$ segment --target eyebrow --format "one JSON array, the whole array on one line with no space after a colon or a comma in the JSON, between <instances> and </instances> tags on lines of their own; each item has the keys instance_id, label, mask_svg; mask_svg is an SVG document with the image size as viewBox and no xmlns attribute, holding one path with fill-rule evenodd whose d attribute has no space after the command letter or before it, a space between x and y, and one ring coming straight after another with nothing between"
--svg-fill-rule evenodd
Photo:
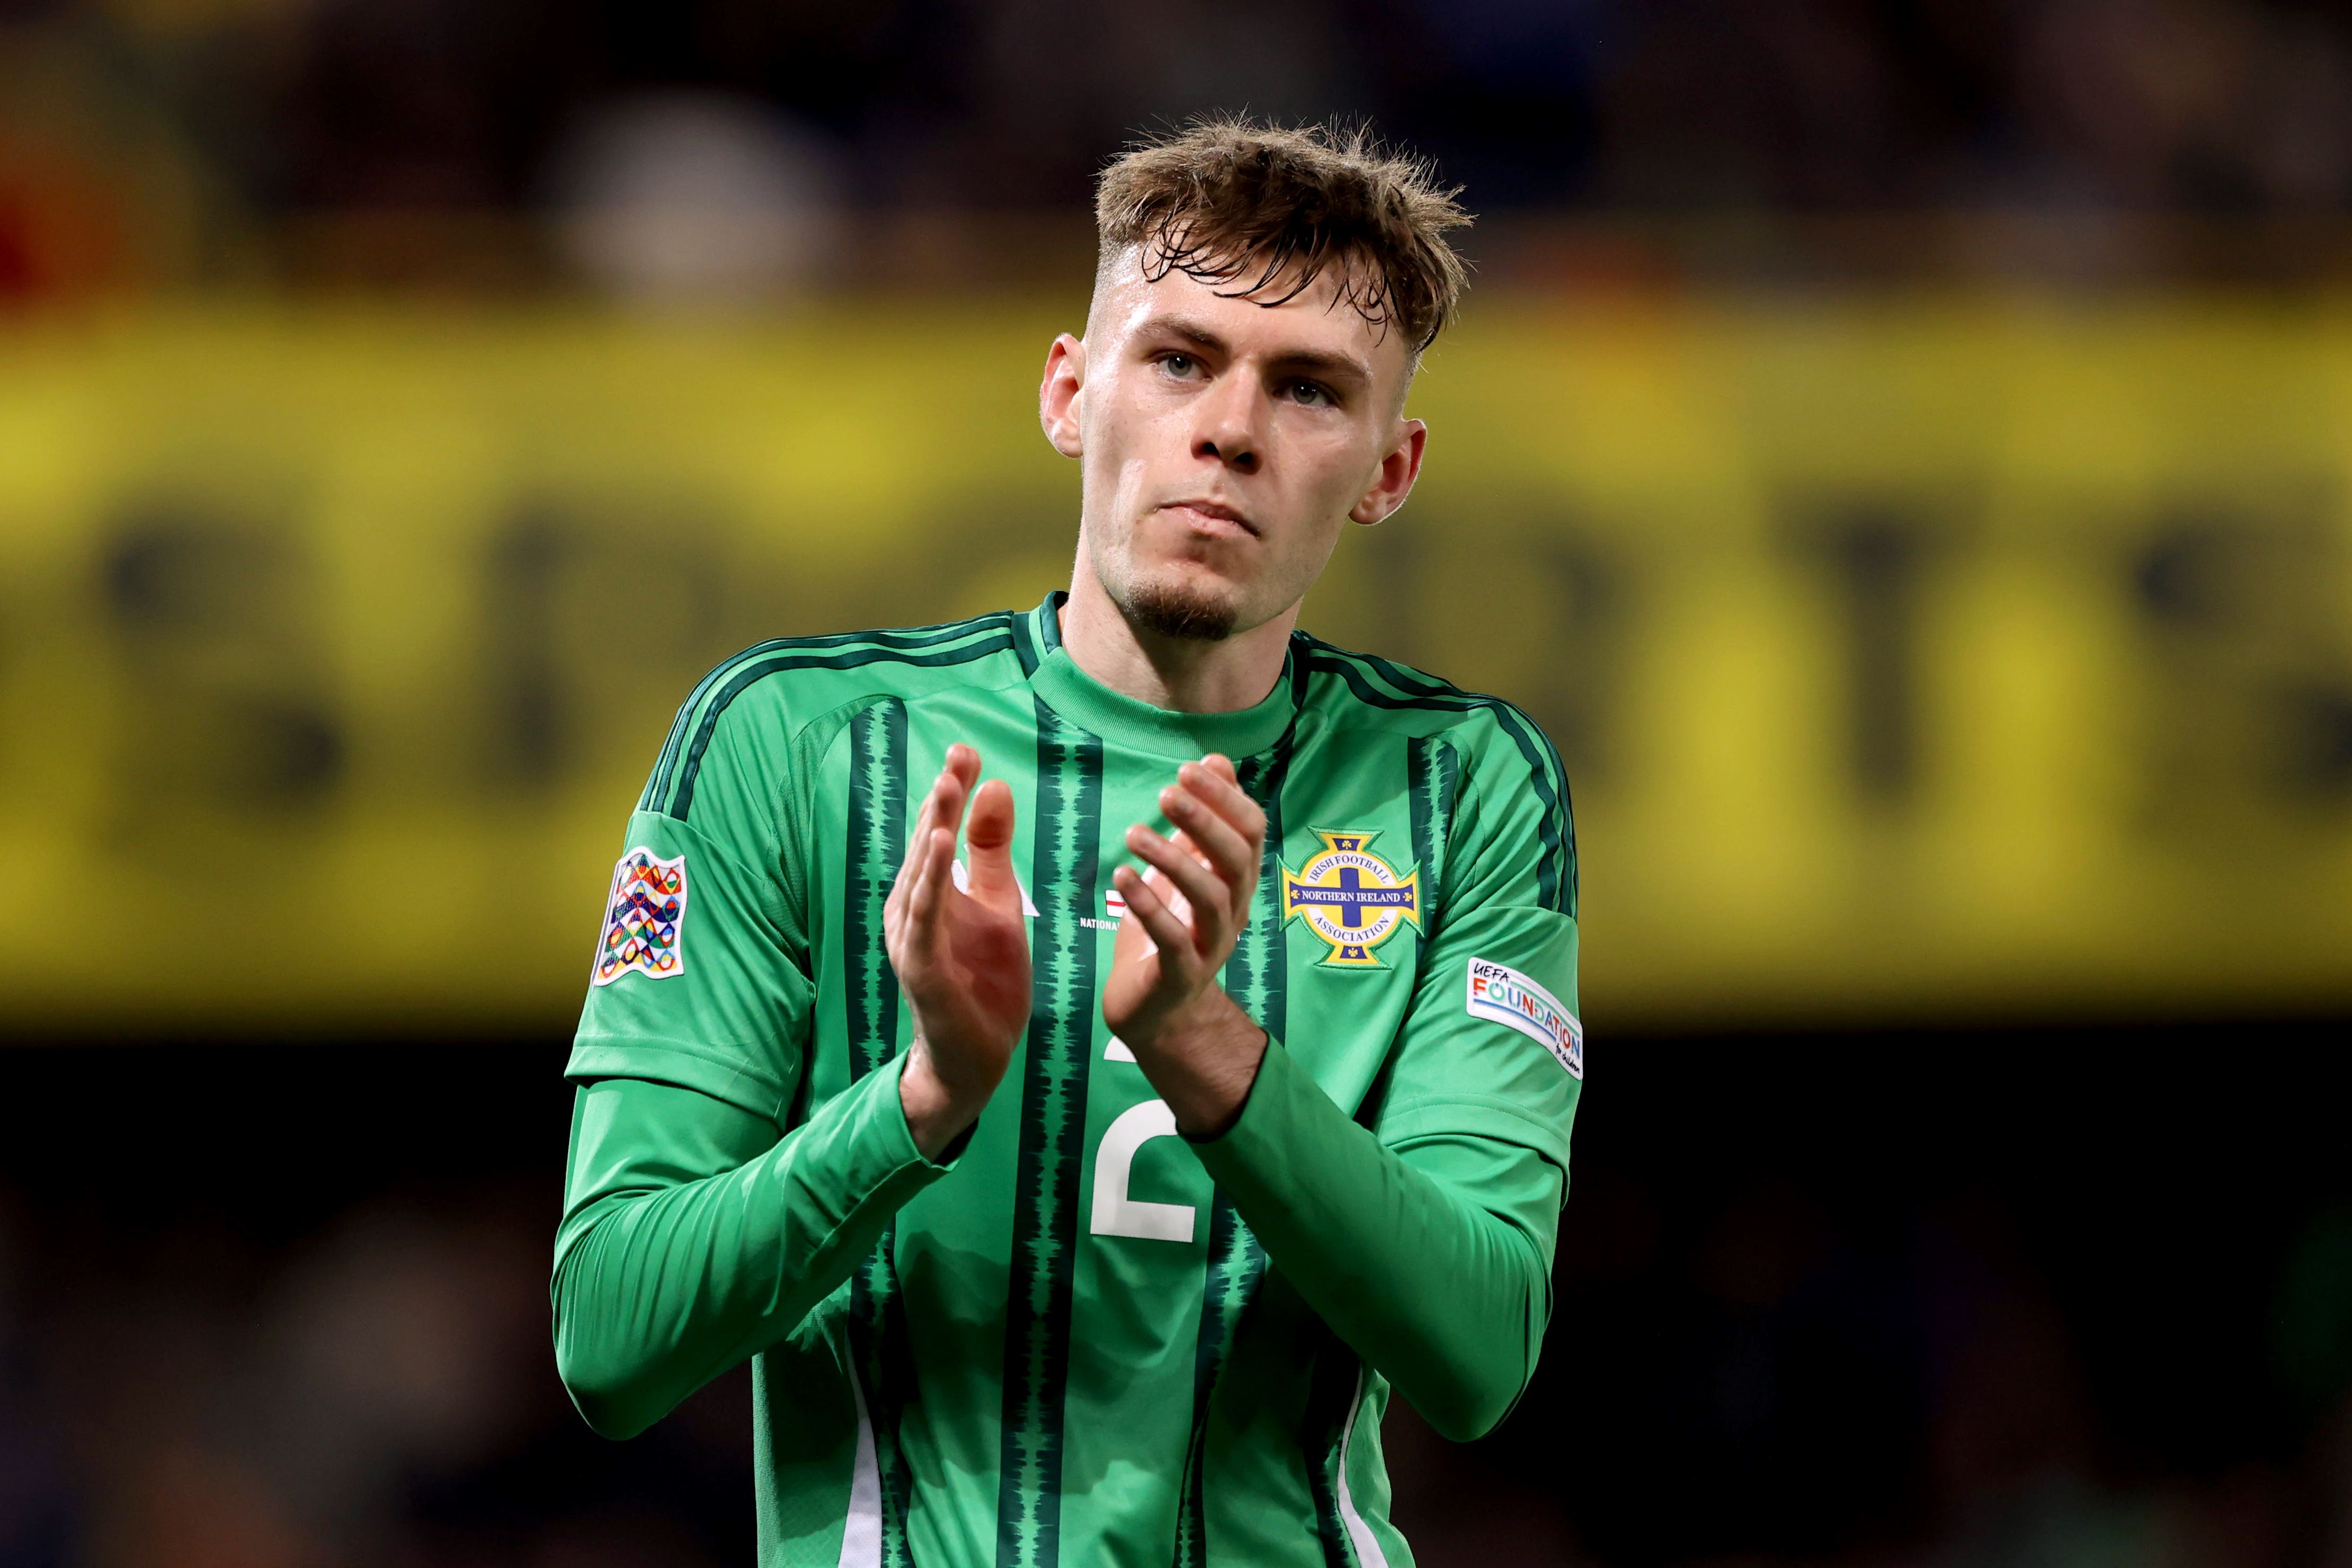
<instances>
[{"instance_id":1,"label":"eyebrow","mask_svg":"<svg viewBox=\"0 0 2352 1568\"><path fill-rule=\"evenodd\" d=\"M1324 350L1296 348L1283 351L1272 356L1272 363L1286 370L1297 370L1365 386L1372 385L1374 378L1370 366L1352 355ZM1222 335L1198 319L1173 312L1162 312L1148 318L1139 329L1138 336L1171 335L1214 352L1228 353L1231 346Z\"/></svg>"}]
</instances>

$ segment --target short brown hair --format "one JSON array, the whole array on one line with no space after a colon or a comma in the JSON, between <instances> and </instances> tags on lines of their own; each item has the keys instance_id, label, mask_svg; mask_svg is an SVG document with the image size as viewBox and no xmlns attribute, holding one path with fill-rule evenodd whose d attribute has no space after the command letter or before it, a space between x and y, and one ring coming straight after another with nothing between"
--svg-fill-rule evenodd
<instances>
[{"instance_id":1,"label":"short brown hair","mask_svg":"<svg viewBox=\"0 0 2352 1568\"><path fill-rule=\"evenodd\" d=\"M1467 274L1444 236L1472 220L1456 200L1460 189L1441 187L1429 163L1384 147L1362 126L1312 125L1293 129L1223 117L1201 120L1129 151L1107 167L1097 183L1097 215L1103 269L1131 246L1143 248L1145 277L1154 281L1177 269L1212 285L1240 283L1230 294L1245 298L1279 284L1286 290L1267 305L1295 298L1336 261L1340 268L1339 298L1376 325L1402 330L1416 356L1432 343L1456 308Z\"/></svg>"}]
</instances>

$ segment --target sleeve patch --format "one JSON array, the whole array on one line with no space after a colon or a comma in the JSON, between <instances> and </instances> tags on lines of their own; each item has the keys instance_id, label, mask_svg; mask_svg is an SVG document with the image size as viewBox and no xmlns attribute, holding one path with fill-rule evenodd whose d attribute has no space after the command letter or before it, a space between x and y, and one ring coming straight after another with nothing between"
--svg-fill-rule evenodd
<instances>
[{"instance_id":1,"label":"sleeve patch","mask_svg":"<svg viewBox=\"0 0 2352 1568\"><path fill-rule=\"evenodd\" d=\"M656 980L677 976L683 972L682 927L688 894L686 856L665 859L643 847L630 848L616 864L593 977L593 985L606 985L633 972Z\"/></svg>"},{"instance_id":2,"label":"sleeve patch","mask_svg":"<svg viewBox=\"0 0 2352 1568\"><path fill-rule=\"evenodd\" d=\"M1504 1024L1543 1045L1572 1077L1582 1079L1582 1032L1580 1021L1544 987L1526 975L1506 966L1474 957L1468 961L1466 1010L1471 1016Z\"/></svg>"}]
</instances>

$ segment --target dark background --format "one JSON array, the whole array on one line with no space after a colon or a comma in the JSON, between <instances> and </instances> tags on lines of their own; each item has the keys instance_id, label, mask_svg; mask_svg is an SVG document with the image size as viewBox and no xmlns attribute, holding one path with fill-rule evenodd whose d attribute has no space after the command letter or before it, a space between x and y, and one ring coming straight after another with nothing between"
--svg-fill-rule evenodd
<instances>
[{"instance_id":1,"label":"dark background","mask_svg":"<svg viewBox=\"0 0 2352 1568\"><path fill-rule=\"evenodd\" d=\"M0 20L0 298L53 301L198 287L428 286L465 292L646 286L577 220L661 205L822 215L837 227L771 268L791 278L1036 276L1044 250L981 219L1083 209L1100 161L1138 132L1207 110L1365 118L1438 161L1488 224L1471 247L1496 279L1599 272L1803 279L1827 268L2124 278L2197 272L2343 275L2342 213L2352 194L2352 23L2344 5L2263 0L1172 0L1129 7L1060 0L882 0L855 7L764 0L565 6L537 0L5 0Z\"/></svg>"},{"instance_id":2,"label":"dark background","mask_svg":"<svg viewBox=\"0 0 2352 1568\"><path fill-rule=\"evenodd\" d=\"M1547 1350L1534 1386L1494 1436L1456 1447L1400 1409L1388 1424L1400 1521L1428 1563L1943 1561L1955 1563L2342 1563L2352 1468L2352 1182L2342 1124L2351 1078L2335 1026L2277 1024L1604 1038L1593 1045ZM1 1133L0 1562L727 1563L750 1555L748 1390L738 1373L627 1446L593 1438L569 1410L548 1354L544 1284L569 1110L561 1040L78 1046L14 1051Z\"/></svg>"}]
</instances>

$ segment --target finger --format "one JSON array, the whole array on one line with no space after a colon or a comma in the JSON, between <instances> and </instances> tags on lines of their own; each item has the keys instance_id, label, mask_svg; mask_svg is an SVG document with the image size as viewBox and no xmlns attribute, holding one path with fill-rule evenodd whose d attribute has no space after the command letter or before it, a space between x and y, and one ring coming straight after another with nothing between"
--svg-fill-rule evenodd
<instances>
[{"instance_id":1,"label":"finger","mask_svg":"<svg viewBox=\"0 0 2352 1568\"><path fill-rule=\"evenodd\" d=\"M924 851L914 886L908 896L907 931L911 952L928 955L944 921L945 892L950 885L955 836L944 827L933 827L922 842Z\"/></svg>"},{"instance_id":2,"label":"finger","mask_svg":"<svg viewBox=\"0 0 2352 1568\"><path fill-rule=\"evenodd\" d=\"M1224 879L1188 851L1140 824L1128 829L1127 847L1160 871L1191 902L1196 934L1192 940L1203 950L1213 949L1230 925L1231 889Z\"/></svg>"},{"instance_id":3,"label":"finger","mask_svg":"<svg viewBox=\"0 0 2352 1568\"><path fill-rule=\"evenodd\" d=\"M1192 918L1192 906L1190 900L1181 889L1168 883L1163 873L1146 865L1139 873L1144 881L1167 906L1180 922L1184 922L1189 930Z\"/></svg>"},{"instance_id":4,"label":"finger","mask_svg":"<svg viewBox=\"0 0 2352 1568\"><path fill-rule=\"evenodd\" d=\"M927 853L929 830L944 821L951 824L961 818L962 783L952 765L955 748L950 748L950 766L944 767L929 790L926 792L908 837L898 887L911 887L918 868ZM951 805L955 815L949 815Z\"/></svg>"},{"instance_id":5,"label":"finger","mask_svg":"<svg viewBox=\"0 0 2352 1568\"><path fill-rule=\"evenodd\" d=\"M934 792L927 794L917 816L915 829L908 836L899 868L893 879L884 902L885 934L896 930L907 920L908 902L919 879L929 839L929 824L934 805Z\"/></svg>"},{"instance_id":6,"label":"finger","mask_svg":"<svg viewBox=\"0 0 2352 1568\"><path fill-rule=\"evenodd\" d=\"M1124 901L1129 882L1120 880L1124 877L1134 882L1141 882L1129 868L1121 867L1114 869L1111 879L1122 900L1122 917L1118 921L1114 949L1114 963L1153 956L1159 952L1159 944L1150 935L1139 917L1129 911Z\"/></svg>"},{"instance_id":7,"label":"finger","mask_svg":"<svg viewBox=\"0 0 2352 1568\"><path fill-rule=\"evenodd\" d=\"M1261 805L1239 787L1230 759L1213 752L1199 763L1181 765L1174 792L1163 792L1162 807L1226 879L1231 889L1230 907L1234 922L1246 921L1262 875L1266 817Z\"/></svg>"},{"instance_id":8,"label":"finger","mask_svg":"<svg viewBox=\"0 0 2352 1568\"><path fill-rule=\"evenodd\" d=\"M931 823L935 826L948 830L952 837L961 828L978 766L977 753L969 747L959 745L950 748L950 756L934 787L939 804Z\"/></svg>"},{"instance_id":9,"label":"finger","mask_svg":"<svg viewBox=\"0 0 2352 1568\"><path fill-rule=\"evenodd\" d=\"M1163 966L1184 965L1196 954L1195 939L1190 927L1175 914L1158 890L1130 868L1121 867L1114 872L1114 880L1126 899L1129 917L1139 921L1157 945ZM1180 970L1180 978L1190 979L1189 972Z\"/></svg>"},{"instance_id":10,"label":"finger","mask_svg":"<svg viewBox=\"0 0 2352 1568\"><path fill-rule=\"evenodd\" d=\"M915 889L935 900L943 900L945 883L937 882L932 870L950 876L955 844L966 801L966 781L952 765L943 768L928 797L915 834L909 837L908 866L916 869ZM940 847L942 837L946 847L943 860Z\"/></svg>"},{"instance_id":11,"label":"finger","mask_svg":"<svg viewBox=\"0 0 2352 1568\"><path fill-rule=\"evenodd\" d=\"M973 795L965 832L971 897L995 907L1008 902L1017 908L1021 897L1010 854L1015 822L1014 798L1009 782L997 778L981 785Z\"/></svg>"},{"instance_id":12,"label":"finger","mask_svg":"<svg viewBox=\"0 0 2352 1568\"><path fill-rule=\"evenodd\" d=\"M1239 787L1230 760L1213 752L1200 763L1184 763L1179 770L1178 781L1251 842L1262 845L1266 825L1265 812L1255 800Z\"/></svg>"},{"instance_id":13,"label":"finger","mask_svg":"<svg viewBox=\"0 0 2352 1568\"><path fill-rule=\"evenodd\" d=\"M1177 847L1199 862L1207 864L1222 889L1223 908L1226 915L1224 925L1230 929L1245 922L1253 901L1257 879L1255 874L1244 873L1237 882L1222 869L1209 861L1209 858L1189 833L1180 830L1170 837Z\"/></svg>"},{"instance_id":14,"label":"finger","mask_svg":"<svg viewBox=\"0 0 2352 1568\"><path fill-rule=\"evenodd\" d=\"M922 798L906 844L899 874L893 886L891 900L898 900L912 888L928 842L928 833L939 806L939 786L936 781Z\"/></svg>"},{"instance_id":15,"label":"finger","mask_svg":"<svg viewBox=\"0 0 2352 1568\"><path fill-rule=\"evenodd\" d=\"M902 929L911 933L921 922L921 912L927 906L927 876L930 863L933 842L932 831L927 826L910 837L906 862L891 895L899 900Z\"/></svg>"},{"instance_id":16,"label":"finger","mask_svg":"<svg viewBox=\"0 0 2352 1568\"><path fill-rule=\"evenodd\" d=\"M1159 802L1171 823L1181 830L1181 837L1190 847L1197 848L1227 884L1234 896L1244 897L1254 888L1259 870L1259 847L1252 845L1230 821L1216 813L1191 789L1181 784L1162 789Z\"/></svg>"}]
</instances>

